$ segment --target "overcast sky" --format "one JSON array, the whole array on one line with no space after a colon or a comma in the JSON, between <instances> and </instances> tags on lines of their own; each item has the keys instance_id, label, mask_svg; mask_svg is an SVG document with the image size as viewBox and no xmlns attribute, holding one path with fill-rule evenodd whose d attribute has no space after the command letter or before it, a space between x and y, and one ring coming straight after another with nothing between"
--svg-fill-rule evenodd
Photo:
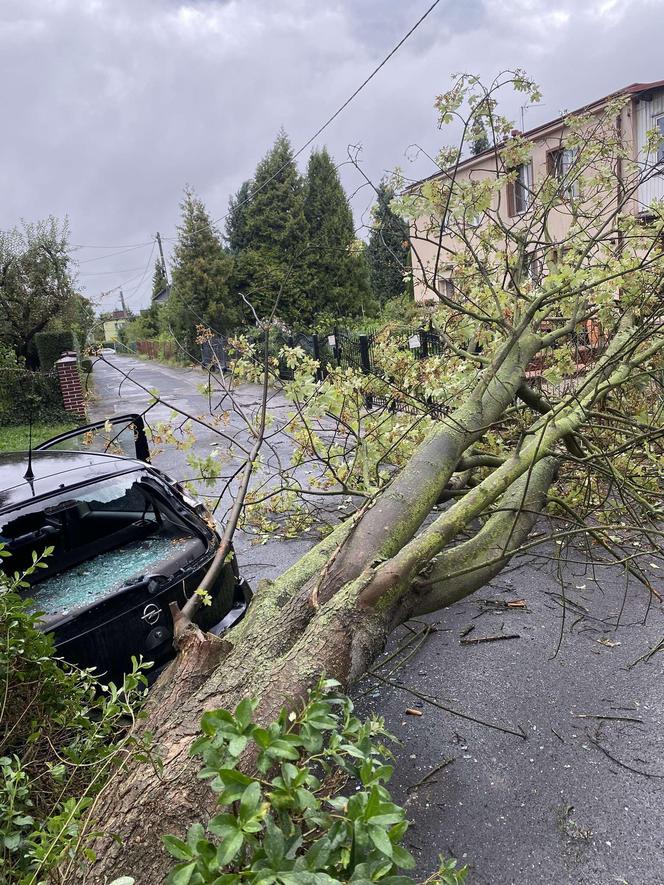
<instances>
[{"instance_id":1,"label":"overcast sky","mask_svg":"<svg viewBox=\"0 0 664 885\"><path fill-rule=\"evenodd\" d=\"M123 285L128 304L136 309L148 303L153 262L152 239L159 229L169 252L175 233L183 184L193 185L216 220L226 213L229 196L249 177L283 125L296 148L341 104L429 6L431 0L73 0L0 0L0 69L3 84L0 147L0 229L53 214L69 219L84 291L107 310L117 305L117 290L99 300L101 293ZM664 1L654 0L443 0L372 82L319 139L341 163L350 144L362 145L362 165L373 180L399 164L411 178L431 173L432 165L409 145L418 144L433 154L441 142L432 105L435 95L448 88L451 73L464 70L488 77L507 67L523 67L543 87L543 107L525 111L526 129L632 82L664 79L664 68L658 38L664 30ZM341 171L348 194L362 184L357 172L346 165ZM352 200L359 225L371 195L365 188ZM510 110L519 119L518 101Z\"/></svg>"}]
</instances>

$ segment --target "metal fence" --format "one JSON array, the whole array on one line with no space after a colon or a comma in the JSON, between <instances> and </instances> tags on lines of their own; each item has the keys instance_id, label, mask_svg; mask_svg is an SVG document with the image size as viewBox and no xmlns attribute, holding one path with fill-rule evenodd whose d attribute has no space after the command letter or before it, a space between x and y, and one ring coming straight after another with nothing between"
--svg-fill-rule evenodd
<instances>
[{"instance_id":1,"label":"metal fence","mask_svg":"<svg viewBox=\"0 0 664 885\"><path fill-rule=\"evenodd\" d=\"M295 333L291 335L277 333L276 344L279 353L284 346L300 347L318 362L317 379L322 381L328 375L330 367L351 368L376 377L393 390L393 395L386 394L366 393L367 408L380 407L393 411L416 415L427 412L438 418L446 412L445 408L428 400L423 400L401 390L398 379L390 378L381 367L376 353L378 345L376 333L358 334L334 328L328 335ZM444 353L443 343L437 333L431 329L414 328L403 330L396 334L397 346L410 352L417 361ZM283 380L292 380L294 376L293 370L288 366L285 357L279 356L279 377Z\"/></svg>"},{"instance_id":2,"label":"metal fence","mask_svg":"<svg viewBox=\"0 0 664 885\"><path fill-rule=\"evenodd\" d=\"M380 331L361 334L335 328L327 334L292 332L277 330L270 333L269 352L278 359L278 374L280 379L286 381L294 380L294 372L283 353L284 347L301 349L318 363L317 380L325 380L331 368L352 368L374 377L385 384L383 392L366 393L366 404L368 408L378 407L414 415L427 413L438 419L449 411L446 407L429 399L420 398L401 388L401 380L390 376L380 364ZM576 386L588 363L596 357L604 342L592 340L584 330L573 339L577 366L575 375L554 388L543 379L541 374L545 367L545 356L537 356L528 368L527 377L532 386L551 395L563 395ZM390 337L398 348L409 352L418 361L446 354L445 345L439 334L432 328L413 327L394 331ZM227 342L220 336L201 345L201 360L204 366L219 365L225 371L228 367Z\"/></svg>"},{"instance_id":3,"label":"metal fence","mask_svg":"<svg viewBox=\"0 0 664 885\"><path fill-rule=\"evenodd\" d=\"M204 368L208 368L214 371L219 370L224 371L228 370L226 338L218 336L205 341L201 345L201 363Z\"/></svg>"}]
</instances>

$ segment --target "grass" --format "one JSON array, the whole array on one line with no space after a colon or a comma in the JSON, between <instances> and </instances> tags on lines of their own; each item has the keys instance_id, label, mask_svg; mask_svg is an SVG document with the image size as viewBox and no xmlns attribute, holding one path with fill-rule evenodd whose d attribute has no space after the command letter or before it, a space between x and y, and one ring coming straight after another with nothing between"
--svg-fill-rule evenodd
<instances>
[{"instance_id":1,"label":"grass","mask_svg":"<svg viewBox=\"0 0 664 885\"><path fill-rule=\"evenodd\" d=\"M4 427L0 427L0 452L22 451L27 450L29 443L29 424ZM32 432L32 439L33 445L37 445L52 437L78 426L75 422L46 425L42 424L33 425Z\"/></svg>"}]
</instances>

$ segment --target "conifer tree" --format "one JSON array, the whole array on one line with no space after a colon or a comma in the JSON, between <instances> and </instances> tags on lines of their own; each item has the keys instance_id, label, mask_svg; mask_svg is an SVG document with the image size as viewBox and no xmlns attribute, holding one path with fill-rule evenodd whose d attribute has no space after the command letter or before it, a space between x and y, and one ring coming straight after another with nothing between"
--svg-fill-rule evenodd
<instances>
[{"instance_id":1,"label":"conifer tree","mask_svg":"<svg viewBox=\"0 0 664 885\"><path fill-rule=\"evenodd\" d=\"M307 318L308 310L305 294L305 267L308 237L304 209L304 193L303 182L295 163L291 146L286 134L281 130L272 148L257 167L250 191L250 200L243 208L241 225L232 232L241 231L244 245L236 259L234 273L234 288L247 296L260 316L270 315L277 296L279 300L276 315L291 325L300 324ZM236 207L239 193L234 202Z\"/></svg>"},{"instance_id":2,"label":"conifer tree","mask_svg":"<svg viewBox=\"0 0 664 885\"><path fill-rule=\"evenodd\" d=\"M363 249L359 248L356 240L352 213L335 166L327 150L323 148L319 151L313 150L309 160L306 180L304 209L309 233L309 240L307 293L313 314L327 313L337 317L353 316L373 312L374 303L371 294L368 271Z\"/></svg>"},{"instance_id":3,"label":"conifer tree","mask_svg":"<svg viewBox=\"0 0 664 885\"><path fill-rule=\"evenodd\" d=\"M152 298L154 299L168 284L168 282L165 269L160 259L157 259L154 266L152 288Z\"/></svg>"},{"instance_id":4,"label":"conifer tree","mask_svg":"<svg viewBox=\"0 0 664 885\"><path fill-rule=\"evenodd\" d=\"M207 325L217 332L226 333L235 328L240 320L240 312L236 299L231 296L230 283L232 268L232 259L223 248L218 230L214 226L202 202L191 188L187 187L181 205L182 219L178 231L178 240L175 246L172 276L172 290L166 305L167 319L175 335L190 350L195 349L196 326L200 324Z\"/></svg>"},{"instance_id":5,"label":"conifer tree","mask_svg":"<svg viewBox=\"0 0 664 885\"><path fill-rule=\"evenodd\" d=\"M473 156L477 155L489 149L490 145L487 132L484 126L481 124L473 134L474 136L471 142L471 152Z\"/></svg>"},{"instance_id":6,"label":"conifer tree","mask_svg":"<svg viewBox=\"0 0 664 885\"><path fill-rule=\"evenodd\" d=\"M251 200L251 193L253 186L253 182L249 180L243 183L235 195L230 198L228 214L225 227L225 238L231 253L236 254L249 246L246 221L249 201Z\"/></svg>"},{"instance_id":7,"label":"conifer tree","mask_svg":"<svg viewBox=\"0 0 664 885\"><path fill-rule=\"evenodd\" d=\"M407 223L391 210L390 204L394 196L394 191L385 180L380 182L377 191L377 201L372 211L374 221L367 250L371 286L375 297L382 306L391 299L403 294L405 289L404 274L409 268L409 235Z\"/></svg>"}]
</instances>

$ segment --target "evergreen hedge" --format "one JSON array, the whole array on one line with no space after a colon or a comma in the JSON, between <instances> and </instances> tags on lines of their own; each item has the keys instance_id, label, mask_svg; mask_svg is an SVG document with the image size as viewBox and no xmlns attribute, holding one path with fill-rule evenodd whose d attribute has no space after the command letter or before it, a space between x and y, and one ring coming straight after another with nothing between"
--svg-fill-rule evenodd
<instances>
[{"instance_id":1,"label":"evergreen hedge","mask_svg":"<svg viewBox=\"0 0 664 885\"><path fill-rule=\"evenodd\" d=\"M22 368L3 368L0 372L0 426L10 426L26 424L31 421L42 423L58 423L71 420L71 414L65 411L59 383L56 372L35 372Z\"/></svg>"},{"instance_id":2,"label":"evergreen hedge","mask_svg":"<svg viewBox=\"0 0 664 885\"><path fill-rule=\"evenodd\" d=\"M46 372L51 370L64 351L79 351L79 346L75 334L70 330L65 330L61 331L50 331L37 333L35 337L35 341L41 369Z\"/></svg>"}]
</instances>

